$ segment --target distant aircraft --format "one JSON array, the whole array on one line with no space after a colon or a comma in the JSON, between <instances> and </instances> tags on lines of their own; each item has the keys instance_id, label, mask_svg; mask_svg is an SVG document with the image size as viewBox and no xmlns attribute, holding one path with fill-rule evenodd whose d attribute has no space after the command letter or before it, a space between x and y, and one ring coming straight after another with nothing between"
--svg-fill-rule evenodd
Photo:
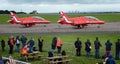
<instances>
[{"instance_id":1,"label":"distant aircraft","mask_svg":"<svg viewBox=\"0 0 120 64\"><path fill-rule=\"evenodd\" d=\"M73 26L77 26L79 28L83 28L89 24L104 24L105 22L97 19L97 18L90 16L82 16L74 18L69 18L63 11L59 13L61 17L58 21L58 23L63 24L71 24Z\"/></svg>"},{"instance_id":2,"label":"distant aircraft","mask_svg":"<svg viewBox=\"0 0 120 64\"><path fill-rule=\"evenodd\" d=\"M20 24L25 26L26 27L30 27L36 24L49 24L50 22L40 17L30 17L20 18L15 14L12 12L10 12L11 18L8 22L12 23L13 24Z\"/></svg>"}]
</instances>

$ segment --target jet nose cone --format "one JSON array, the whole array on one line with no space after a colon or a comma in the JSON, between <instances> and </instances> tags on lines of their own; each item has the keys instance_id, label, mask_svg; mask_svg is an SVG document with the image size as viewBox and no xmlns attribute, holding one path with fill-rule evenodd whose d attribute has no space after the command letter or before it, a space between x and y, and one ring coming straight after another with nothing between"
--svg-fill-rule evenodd
<instances>
[{"instance_id":1,"label":"jet nose cone","mask_svg":"<svg viewBox=\"0 0 120 64\"><path fill-rule=\"evenodd\" d=\"M11 22L11 20L6 21L9 22Z\"/></svg>"},{"instance_id":2,"label":"jet nose cone","mask_svg":"<svg viewBox=\"0 0 120 64\"><path fill-rule=\"evenodd\" d=\"M56 22L60 23L62 21L59 20Z\"/></svg>"},{"instance_id":3,"label":"jet nose cone","mask_svg":"<svg viewBox=\"0 0 120 64\"><path fill-rule=\"evenodd\" d=\"M100 24L105 24L105 22L103 21L99 21L102 23Z\"/></svg>"},{"instance_id":4,"label":"jet nose cone","mask_svg":"<svg viewBox=\"0 0 120 64\"><path fill-rule=\"evenodd\" d=\"M56 21L61 24L63 24L61 20Z\"/></svg>"},{"instance_id":5,"label":"jet nose cone","mask_svg":"<svg viewBox=\"0 0 120 64\"><path fill-rule=\"evenodd\" d=\"M44 23L49 24L50 24L50 21L46 20L44 20Z\"/></svg>"}]
</instances>

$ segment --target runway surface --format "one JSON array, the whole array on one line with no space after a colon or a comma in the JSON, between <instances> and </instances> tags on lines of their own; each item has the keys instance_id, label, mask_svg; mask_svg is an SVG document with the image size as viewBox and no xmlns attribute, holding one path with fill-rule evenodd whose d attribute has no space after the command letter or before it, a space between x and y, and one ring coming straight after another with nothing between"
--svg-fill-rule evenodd
<instances>
[{"instance_id":1,"label":"runway surface","mask_svg":"<svg viewBox=\"0 0 120 64\"><path fill-rule=\"evenodd\" d=\"M32 27L26 28L25 27L21 25L18 25L14 24L16 25L12 24L0 24L0 35L7 35L16 34L20 34L35 35L50 34L120 34L120 22L115 22L113 23L114 22L108 23L107 23L103 25L100 25L100 28L97 28L97 25L89 25L86 27L82 29L76 29L78 28L70 25L63 25L55 23L45 25L47 24L42 25L44 24L42 24L36 25Z\"/></svg>"}]
</instances>

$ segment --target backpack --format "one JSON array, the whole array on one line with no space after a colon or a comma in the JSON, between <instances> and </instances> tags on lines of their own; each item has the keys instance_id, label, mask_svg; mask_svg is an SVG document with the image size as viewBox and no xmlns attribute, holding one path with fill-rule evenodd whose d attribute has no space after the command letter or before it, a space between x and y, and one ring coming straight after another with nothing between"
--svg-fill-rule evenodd
<instances>
[{"instance_id":1,"label":"backpack","mask_svg":"<svg viewBox=\"0 0 120 64\"><path fill-rule=\"evenodd\" d=\"M61 56L65 56L66 54L67 53L63 50L61 54L63 55Z\"/></svg>"},{"instance_id":2,"label":"backpack","mask_svg":"<svg viewBox=\"0 0 120 64\"><path fill-rule=\"evenodd\" d=\"M14 45L14 40L12 39L10 39L10 44L11 46Z\"/></svg>"},{"instance_id":3,"label":"backpack","mask_svg":"<svg viewBox=\"0 0 120 64\"><path fill-rule=\"evenodd\" d=\"M20 42L17 38L16 43L16 44L20 44Z\"/></svg>"}]
</instances>

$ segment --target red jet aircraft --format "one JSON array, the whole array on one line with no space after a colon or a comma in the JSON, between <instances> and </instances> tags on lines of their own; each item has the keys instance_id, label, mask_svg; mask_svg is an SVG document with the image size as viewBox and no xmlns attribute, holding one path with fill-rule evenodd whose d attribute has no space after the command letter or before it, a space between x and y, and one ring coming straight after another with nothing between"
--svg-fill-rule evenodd
<instances>
[{"instance_id":1,"label":"red jet aircraft","mask_svg":"<svg viewBox=\"0 0 120 64\"><path fill-rule=\"evenodd\" d=\"M64 12L60 12L60 16L62 17L58 20L58 23L63 24L71 24L73 26L77 26L79 28L83 28L89 24L104 24L105 22L97 19L97 18L90 16L84 16L73 18L69 18Z\"/></svg>"},{"instance_id":2,"label":"red jet aircraft","mask_svg":"<svg viewBox=\"0 0 120 64\"><path fill-rule=\"evenodd\" d=\"M38 17L31 17L19 18L17 15L12 12L10 12L11 18L8 22L12 23L13 24L20 24L25 26L26 27L30 27L36 24L49 24L50 22L42 18Z\"/></svg>"}]
</instances>

